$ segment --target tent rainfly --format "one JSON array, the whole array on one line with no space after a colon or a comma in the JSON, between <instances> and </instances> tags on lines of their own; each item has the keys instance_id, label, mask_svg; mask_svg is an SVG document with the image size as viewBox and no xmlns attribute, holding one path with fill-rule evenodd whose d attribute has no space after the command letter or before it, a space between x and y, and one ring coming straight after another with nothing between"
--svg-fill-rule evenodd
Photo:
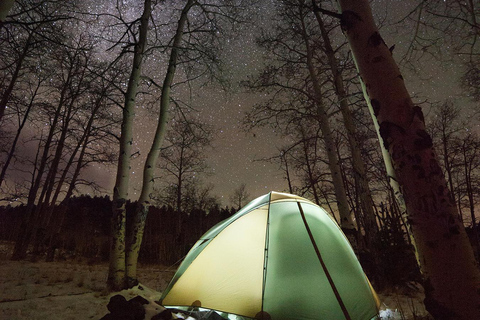
<instances>
[{"instance_id":1,"label":"tent rainfly","mask_svg":"<svg viewBox=\"0 0 480 320\"><path fill-rule=\"evenodd\" d=\"M378 313L379 302L348 241L334 220L320 207L301 197L283 193L272 192L254 200L233 216L219 223L202 236L190 250L163 294L161 302L165 306L185 310L203 308L217 311L237 317L280 320L311 319L324 319L331 320L342 319L368 320L374 318Z\"/></svg>"}]
</instances>

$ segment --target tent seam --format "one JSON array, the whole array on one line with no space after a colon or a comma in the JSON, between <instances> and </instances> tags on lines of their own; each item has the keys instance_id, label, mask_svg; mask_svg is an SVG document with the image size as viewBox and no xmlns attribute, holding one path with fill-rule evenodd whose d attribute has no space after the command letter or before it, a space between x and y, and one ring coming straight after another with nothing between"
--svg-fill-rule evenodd
<instances>
[{"instance_id":1,"label":"tent seam","mask_svg":"<svg viewBox=\"0 0 480 320\"><path fill-rule=\"evenodd\" d=\"M269 197L268 204L267 217L265 234L264 255L263 272L262 291L261 310L262 314L264 310L264 300L266 284L267 274L268 249L269 238L270 218L271 200L272 192L270 192Z\"/></svg>"},{"instance_id":2,"label":"tent seam","mask_svg":"<svg viewBox=\"0 0 480 320\"><path fill-rule=\"evenodd\" d=\"M319 249L314 238L307 221L306 222L306 217L300 202L296 201L298 207L300 212L301 217L304 223L305 228L309 236L311 242L313 246L322 268L334 294L344 315L347 320L351 320L349 313L339 293L327 267L323 259Z\"/></svg>"}]
</instances>

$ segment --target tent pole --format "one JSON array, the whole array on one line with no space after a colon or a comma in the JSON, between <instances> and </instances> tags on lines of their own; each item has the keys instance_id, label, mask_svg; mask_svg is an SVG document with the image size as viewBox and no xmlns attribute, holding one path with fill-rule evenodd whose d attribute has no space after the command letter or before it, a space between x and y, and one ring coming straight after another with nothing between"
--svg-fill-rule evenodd
<instances>
[{"instance_id":1,"label":"tent pole","mask_svg":"<svg viewBox=\"0 0 480 320\"><path fill-rule=\"evenodd\" d=\"M296 201L303 221L306 229L316 253L320 263L336 298L343 313L346 319L347 320L352 320L341 297L334 283L322 257L318 247L315 241L312 233L307 222L303 209L300 202Z\"/></svg>"}]
</instances>

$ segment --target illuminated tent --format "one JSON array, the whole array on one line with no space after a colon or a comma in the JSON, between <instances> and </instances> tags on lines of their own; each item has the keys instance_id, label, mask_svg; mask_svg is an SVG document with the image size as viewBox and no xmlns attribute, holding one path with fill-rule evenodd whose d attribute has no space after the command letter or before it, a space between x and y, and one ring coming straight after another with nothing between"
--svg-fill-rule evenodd
<instances>
[{"instance_id":1,"label":"illuminated tent","mask_svg":"<svg viewBox=\"0 0 480 320\"><path fill-rule=\"evenodd\" d=\"M199 307L250 318L279 320L284 319L346 319L369 320L378 314L378 299L362 269L348 241L336 223L322 208L303 198L288 194L272 192L253 201L234 215L216 225L200 238L187 255L162 296L162 305L185 310L192 307Z\"/></svg>"}]
</instances>

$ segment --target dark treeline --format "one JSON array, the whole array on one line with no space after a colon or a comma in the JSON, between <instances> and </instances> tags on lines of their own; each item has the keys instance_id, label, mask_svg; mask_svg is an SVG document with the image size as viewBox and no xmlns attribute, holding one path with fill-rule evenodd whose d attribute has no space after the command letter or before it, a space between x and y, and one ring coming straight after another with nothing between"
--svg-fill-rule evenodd
<instances>
[{"instance_id":1,"label":"dark treeline","mask_svg":"<svg viewBox=\"0 0 480 320\"><path fill-rule=\"evenodd\" d=\"M71 199L64 216L55 218L59 223L48 230L39 230L36 238L28 251L32 259L60 260L65 259L86 259L91 263L108 261L109 255L109 245L111 229L112 202L108 196L102 197L78 196ZM172 264L180 260L203 233L217 223L235 213L235 209L222 208L215 206L207 210L194 209L188 214L183 212L179 215L173 208L168 206L156 207L151 206L146 223L145 233L139 258L141 263L157 263ZM16 235L19 231L22 217L25 213L26 205L16 206L0 206L0 239L6 241L15 241ZM127 203L127 221L134 209L136 203ZM55 209L55 214L61 214L62 210Z\"/></svg>"},{"instance_id":2,"label":"dark treeline","mask_svg":"<svg viewBox=\"0 0 480 320\"><path fill-rule=\"evenodd\" d=\"M112 200L108 197L92 197L83 195L71 198L66 211L55 208L54 213L57 225L37 231L37 235L28 250L28 256L33 260L41 260L54 261L70 259L86 260L90 263L99 263L109 261L109 244L111 237L111 212ZM144 237L139 257L141 263L158 263L172 265L180 261L196 241L211 227L235 213L236 209L215 205L206 210L192 208L188 213L183 212L179 215L172 206L151 207L147 218ZM368 276L377 288L397 286L413 281L419 281L420 275L413 251L400 216L400 212L393 201L389 203L382 203L375 209L379 223L379 231L375 240L380 246L380 255L374 256L362 245L363 237L359 238L355 250ZM25 213L26 206L0 206L0 240L14 242L20 227L22 217ZM127 226L135 206L135 202L128 202L127 207ZM59 216L64 212L64 216Z\"/></svg>"}]
</instances>

